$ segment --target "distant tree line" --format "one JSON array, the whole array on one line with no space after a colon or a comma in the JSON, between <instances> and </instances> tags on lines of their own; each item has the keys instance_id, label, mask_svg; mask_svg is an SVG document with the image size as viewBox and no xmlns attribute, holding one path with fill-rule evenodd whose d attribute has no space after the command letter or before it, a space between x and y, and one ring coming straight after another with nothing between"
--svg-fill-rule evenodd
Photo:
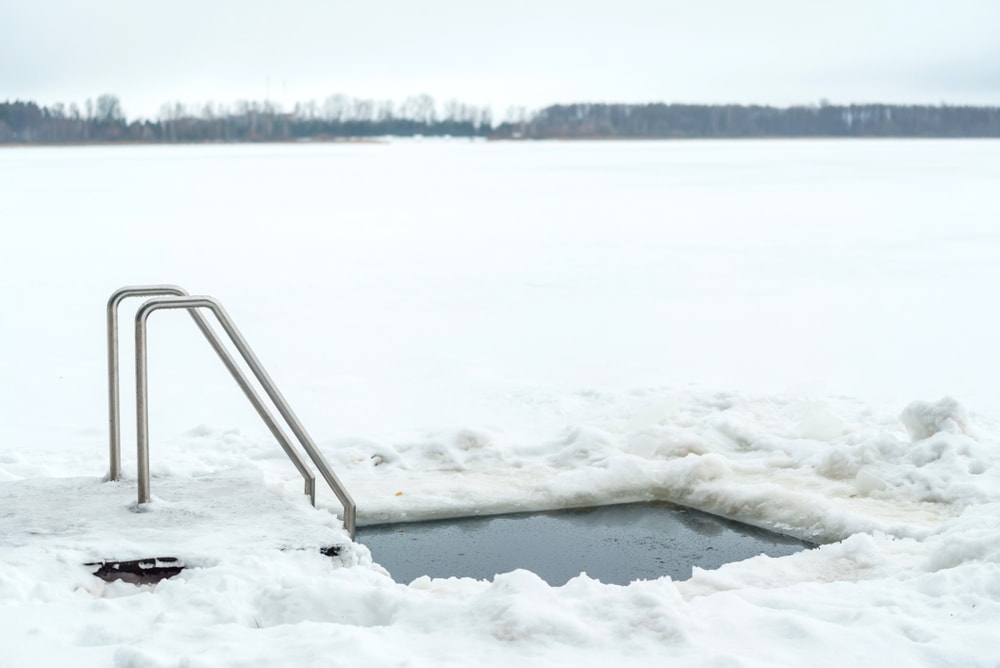
<instances>
[{"instance_id":1,"label":"distant tree line","mask_svg":"<svg viewBox=\"0 0 1000 668\"><path fill-rule=\"evenodd\" d=\"M126 121L118 97L103 94L95 102L88 100L82 111L76 104L45 107L32 102L0 102L0 143L154 142L255 142L394 136L486 136L493 131L491 110L451 100L440 107L431 96L424 95L408 98L401 103L360 99L339 95L330 96L322 105L313 102L296 104L291 112L285 112L274 102L240 101L228 108L208 103L197 108L178 103L162 105L158 120Z\"/></svg>"},{"instance_id":2,"label":"distant tree line","mask_svg":"<svg viewBox=\"0 0 1000 668\"><path fill-rule=\"evenodd\" d=\"M41 107L32 102L0 102L0 142L35 143L105 141L128 139L129 125L125 123L119 99L112 95L102 95L95 101L88 99L83 112L75 103L67 107L59 103L51 108ZM131 129L134 133L141 124L137 123Z\"/></svg>"},{"instance_id":3,"label":"distant tree line","mask_svg":"<svg viewBox=\"0 0 1000 668\"><path fill-rule=\"evenodd\" d=\"M440 106L429 95L413 96L399 103L332 95L322 103L298 103L288 112L272 102L242 101L228 107L208 103L195 108L180 103L164 104L157 120L126 120L119 98L108 94L86 102L82 110L75 104L46 107L30 102L0 102L0 143L173 142L233 142L314 140L387 136L446 136L504 139L744 138L763 137L1000 137L1000 107L887 105L875 104L842 106L826 104L781 108L765 106L653 104L576 104L551 106L531 114L522 108L509 109L506 121L495 127L489 108L450 101Z\"/></svg>"},{"instance_id":4,"label":"distant tree line","mask_svg":"<svg viewBox=\"0 0 1000 668\"><path fill-rule=\"evenodd\" d=\"M826 104L780 108L766 106L658 104L637 105L617 104L575 104L550 106L519 123L504 123L495 130L494 137L535 139L604 138L738 138L761 137L1000 137L1000 107L940 106L915 106L872 104L843 106Z\"/></svg>"}]
</instances>

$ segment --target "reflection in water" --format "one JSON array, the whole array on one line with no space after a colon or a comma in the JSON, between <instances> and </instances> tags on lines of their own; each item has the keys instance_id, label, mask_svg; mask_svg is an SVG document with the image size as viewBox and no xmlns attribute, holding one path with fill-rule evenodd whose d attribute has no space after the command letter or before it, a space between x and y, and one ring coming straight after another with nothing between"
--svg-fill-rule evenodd
<instances>
[{"instance_id":1,"label":"reflection in water","mask_svg":"<svg viewBox=\"0 0 1000 668\"><path fill-rule=\"evenodd\" d=\"M694 515L689 515L682 512L682 520L687 527L700 534L707 536L719 535L725 531L725 527L720 519L713 517L700 514Z\"/></svg>"},{"instance_id":2,"label":"reflection in water","mask_svg":"<svg viewBox=\"0 0 1000 668\"><path fill-rule=\"evenodd\" d=\"M519 568L529 569L556 586L583 572L604 582L622 584L638 579L649 579L668 575L678 580L690 577L693 565L708 569L763 553L773 556L790 554L810 546L801 541L668 503L643 503L550 512L366 527L358 529L359 541L371 548L375 560L387 568L397 581L406 582L423 575L438 577L462 576L487 578Z\"/></svg>"}]
</instances>

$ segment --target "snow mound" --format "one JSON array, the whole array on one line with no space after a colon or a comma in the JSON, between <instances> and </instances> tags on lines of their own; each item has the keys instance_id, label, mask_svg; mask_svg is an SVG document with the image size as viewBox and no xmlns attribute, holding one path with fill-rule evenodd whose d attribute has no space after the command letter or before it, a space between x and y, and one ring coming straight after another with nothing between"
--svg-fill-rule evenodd
<instances>
[{"instance_id":1,"label":"snow mound","mask_svg":"<svg viewBox=\"0 0 1000 668\"><path fill-rule=\"evenodd\" d=\"M913 442L925 439L942 432L954 434L967 434L969 429L969 416L964 407L951 397L945 397L936 402L918 401L911 402L902 412L900 418Z\"/></svg>"}]
</instances>

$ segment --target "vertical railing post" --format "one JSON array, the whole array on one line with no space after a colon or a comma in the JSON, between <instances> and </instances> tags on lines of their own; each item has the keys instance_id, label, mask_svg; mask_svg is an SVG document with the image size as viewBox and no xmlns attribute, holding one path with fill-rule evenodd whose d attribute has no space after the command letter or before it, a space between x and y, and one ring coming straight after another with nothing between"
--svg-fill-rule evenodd
<instances>
[{"instance_id":1,"label":"vertical railing post","mask_svg":"<svg viewBox=\"0 0 1000 668\"><path fill-rule=\"evenodd\" d=\"M148 449L148 393L147 370L146 338L146 318L137 318L135 324L135 372L136 396L137 461L138 503L141 504L150 502L149 458Z\"/></svg>"}]
</instances>

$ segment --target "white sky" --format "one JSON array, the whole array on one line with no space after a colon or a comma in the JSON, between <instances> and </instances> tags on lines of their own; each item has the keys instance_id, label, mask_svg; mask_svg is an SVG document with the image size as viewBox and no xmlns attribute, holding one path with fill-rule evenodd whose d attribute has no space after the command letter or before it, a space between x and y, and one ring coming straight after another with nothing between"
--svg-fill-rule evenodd
<instances>
[{"instance_id":1,"label":"white sky","mask_svg":"<svg viewBox=\"0 0 1000 668\"><path fill-rule=\"evenodd\" d=\"M165 101L230 103L238 99L271 99L287 106L314 98L318 103L333 93L396 100L419 93L493 107L500 118L511 104L533 108L575 101L667 102L814 103L824 97L834 103L863 102L1000 104L1000 3L993 0L843 0L823 3L804 0L618 0L614 2L515 0L491 4L451 1L185 0L158 3L117 0L5 0L0 17L0 100L31 99L42 103L77 102L109 92L120 96L127 116L155 116Z\"/></svg>"}]
</instances>

